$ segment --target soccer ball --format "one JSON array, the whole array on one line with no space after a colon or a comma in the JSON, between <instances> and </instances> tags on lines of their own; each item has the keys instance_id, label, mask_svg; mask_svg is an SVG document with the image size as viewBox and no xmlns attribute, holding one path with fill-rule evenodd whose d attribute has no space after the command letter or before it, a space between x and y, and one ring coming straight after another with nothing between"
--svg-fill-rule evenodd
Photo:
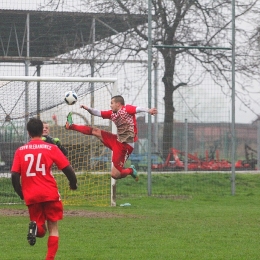
<instances>
[{"instance_id":1,"label":"soccer ball","mask_svg":"<svg viewBox=\"0 0 260 260\"><path fill-rule=\"evenodd\" d=\"M65 102L69 105L74 105L77 101L78 98L76 93L73 91L69 91L65 93L65 99L64 97Z\"/></svg>"}]
</instances>

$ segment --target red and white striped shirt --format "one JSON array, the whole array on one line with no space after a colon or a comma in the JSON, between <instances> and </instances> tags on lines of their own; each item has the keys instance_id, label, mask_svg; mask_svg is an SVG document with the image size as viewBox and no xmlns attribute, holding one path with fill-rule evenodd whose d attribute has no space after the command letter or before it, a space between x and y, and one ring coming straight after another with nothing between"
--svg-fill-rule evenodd
<instances>
[{"instance_id":1,"label":"red and white striped shirt","mask_svg":"<svg viewBox=\"0 0 260 260\"><path fill-rule=\"evenodd\" d=\"M138 140L137 134L137 130L136 115L135 117L136 111L136 106L128 105L124 105L119 111L115 112L111 110L105 111L101 111L101 115L103 119L109 119L114 122L117 128L117 137L119 142L124 143L122 142L131 143L132 143Z\"/></svg>"}]
</instances>

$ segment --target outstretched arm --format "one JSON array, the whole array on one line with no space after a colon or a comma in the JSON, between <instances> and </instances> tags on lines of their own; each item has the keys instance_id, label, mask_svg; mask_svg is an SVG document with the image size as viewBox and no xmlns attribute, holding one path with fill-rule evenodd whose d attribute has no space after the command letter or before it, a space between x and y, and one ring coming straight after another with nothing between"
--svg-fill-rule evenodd
<instances>
[{"instance_id":1,"label":"outstretched arm","mask_svg":"<svg viewBox=\"0 0 260 260\"><path fill-rule=\"evenodd\" d=\"M22 200L24 199L23 197L22 188L20 182L20 174L15 172L12 172L11 175L12 184L16 193L17 193Z\"/></svg>"},{"instance_id":2,"label":"outstretched arm","mask_svg":"<svg viewBox=\"0 0 260 260\"><path fill-rule=\"evenodd\" d=\"M80 107L86 110L91 114L95 116L97 116L101 117L101 111L98 110L93 108L88 107L85 105L81 105Z\"/></svg>"},{"instance_id":3,"label":"outstretched arm","mask_svg":"<svg viewBox=\"0 0 260 260\"><path fill-rule=\"evenodd\" d=\"M68 166L62 169L63 172L66 176L69 181L69 183L70 189L75 190L77 189L77 179L74 171L71 165Z\"/></svg>"},{"instance_id":4,"label":"outstretched arm","mask_svg":"<svg viewBox=\"0 0 260 260\"><path fill-rule=\"evenodd\" d=\"M146 112L152 115L156 115L158 112L156 108L149 108L151 109L148 108L136 107L136 113L145 112Z\"/></svg>"}]
</instances>

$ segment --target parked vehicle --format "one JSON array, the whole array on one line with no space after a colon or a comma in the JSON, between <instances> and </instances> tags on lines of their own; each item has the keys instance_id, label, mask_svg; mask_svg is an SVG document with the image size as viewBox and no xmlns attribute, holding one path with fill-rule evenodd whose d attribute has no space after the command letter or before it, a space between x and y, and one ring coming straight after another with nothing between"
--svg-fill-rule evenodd
<instances>
[{"instance_id":1,"label":"parked vehicle","mask_svg":"<svg viewBox=\"0 0 260 260\"><path fill-rule=\"evenodd\" d=\"M189 170L193 170L193 171L197 170L202 171L209 170L230 170L231 168L231 164L229 161L225 160L219 160L218 151L216 151L216 159L209 159L207 151L204 159L200 159L198 156L194 155L188 153L187 156L188 161L187 168ZM183 152L177 149L173 148L171 148L168 155L166 159L163 163L158 164L154 164L152 165L152 169L156 170L160 170L164 171L169 170L177 170L175 171L184 170L185 168L184 162L185 158L185 152Z\"/></svg>"},{"instance_id":2,"label":"parked vehicle","mask_svg":"<svg viewBox=\"0 0 260 260\"><path fill-rule=\"evenodd\" d=\"M131 154L128 160L130 160L132 165L135 165L136 169L140 171L147 171L148 163L148 154L138 154L135 153ZM155 153L154 153L152 154L151 155L151 165L158 165L163 163L163 159L162 158L159 154Z\"/></svg>"},{"instance_id":3,"label":"parked vehicle","mask_svg":"<svg viewBox=\"0 0 260 260\"><path fill-rule=\"evenodd\" d=\"M147 158L148 160L148 154L140 154L135 153L131 154L126 162L125 167L129 167L130 165L134 165L137 170L142 171L147 171L147 167L148 163ZM106 156L92 157L90 160L92 167L97 168L105 167L106 169L109 167L111 167L111 155L110 157L107 153ZM163 159L162 158L159 154L154 153L152 154L151 155L151 162L152 166L154 163L155 165L163 163Z\"/></svg>"}]
</instances>

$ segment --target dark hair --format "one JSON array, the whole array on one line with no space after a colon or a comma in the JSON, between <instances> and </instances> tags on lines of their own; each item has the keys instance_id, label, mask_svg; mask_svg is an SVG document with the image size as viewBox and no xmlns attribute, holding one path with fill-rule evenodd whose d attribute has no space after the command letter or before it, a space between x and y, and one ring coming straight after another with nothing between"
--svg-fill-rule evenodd
<instances>
[{"instance_id":1,"label":"dark hair","mask_svg":"<svg viewBox=\"0 0 260 260\"><path fill-rule=\"evenodd\" d=\"M27 126L27 130L30 136L33 137L41 137L41 136L43 132L43 124L41 120L36 118L32 118L28 121Z\"/></svg>"},{"instance_id":2,"label":"dark hair","mask_svg":"<svg viewBox=\"0 0 260 260\"><path fill-rule=\"evenodd\" d=\"M114 102L118 102L122 105L126 105L125 104L124 98L120 95L115 95L117 96L113 96L111 99L111 100L113 99L116 101Z\"/></svg>"}]
</instances>

